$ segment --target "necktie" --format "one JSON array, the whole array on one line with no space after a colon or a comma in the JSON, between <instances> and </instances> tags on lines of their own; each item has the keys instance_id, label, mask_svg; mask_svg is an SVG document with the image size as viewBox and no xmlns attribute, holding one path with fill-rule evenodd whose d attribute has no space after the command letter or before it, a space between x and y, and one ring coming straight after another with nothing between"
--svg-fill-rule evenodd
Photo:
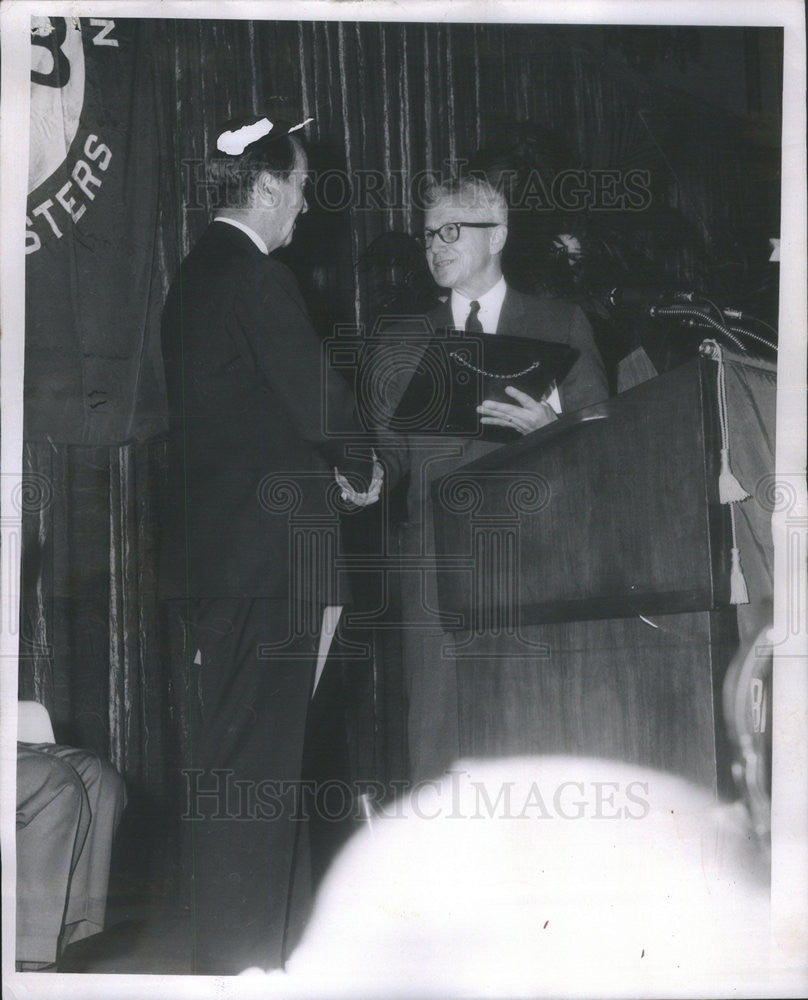
<instances>
[{"instance_id":1,"label":"necktie","mask_svg":"<svg viewBox=\"0 0 808 1000\"><path fill-rule=\"evenodd\" d=\"M465 332L470 333L482 333L483 329L478 316L480 306L479 301L475 300L470 303L470 307L465 324Z\"/></svg>"}]
</instances>

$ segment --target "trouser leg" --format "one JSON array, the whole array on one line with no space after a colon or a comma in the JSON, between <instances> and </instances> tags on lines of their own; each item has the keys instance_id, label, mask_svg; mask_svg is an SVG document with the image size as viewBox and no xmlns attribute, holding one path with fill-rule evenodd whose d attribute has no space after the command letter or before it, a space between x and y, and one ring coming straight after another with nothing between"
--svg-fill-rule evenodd
<instances>
[{"instance_id":1,"label":"trouser leg","mask_svg":"<svg viewBox=\"0 0 808 1000\"><path fill-rule=\"evenodd\" d=\"M123 780L112 765L95 754L81 749L54 745L42 748L69 764L80 777L88 799L91 818L86 839L73 871L64 921L63 947L103 930L106 910L113 840L126 803L126 792Z\"/></svg>"},{"instance_id":2,"label":"trouser leg","mask_svg":"<svg viewBox=\"0 0 808 1000\"><path fill-rule=\"evenodd\" d=\"M69 764L35 747L18 743L17 783L17 961L51 963L57 960L59 938L65 914L72 872L86 840L90 824L90 810L86 792L79 776Z\"/></svg>"},{"instance_id":3,"label":"trouser leg","mask_svg":"<svg viewBox=\"0 0 808 1000\"><path fill-rule=\"evenodd\" d=\"M275 967L281 965L300 814L298 797L303 743L318 637L312 634L294 635L287 601L200 601L192 607L186 630L189 710L190 771L186 772L187 803L184 817L193 861L191 912L194 940L193 971L214 974L236 974L248 966Z\"/></svg>"},{"instance_id":4,"label":"trouser leg","mask_svg":"<svg viewBox=\"0 0 808 1000\"><path fill-rule=\"evenodd\" d=\"M408 704L407 718L410 779L414 782L433 779L443 773L460 755L456 662L451 652L450 636L440 630L425 630L405 629L402 644Z\"/></svg>"},{"instance_id":5,"label":"trouser leg","mask_svg":"<svg viewBox=\"0 0 808 1000\"><path fill-rule=\"evenodd\" d=\"M460 753L457 674L452 639L439 625L437 579L437 564L433 554L432 525L407 524L401 527L400 547L410 566L401 576L402 625L402 656L405 688L408 700L407 719L410 778L413 782L435 778L448 768Z\"/></svg>"},{"instance_id":6,"label":"trouser leg","mask_svg":"<svg viewBox=\"0 0 808 1000\"><path fill-rule=\"evenodd\" d=\"M313 885L317 886L330 866L332 859L357 826L356 792L350 754L348 728L348 694L341 655L342 643L337 640L310 706L303 765L304 779L312 790L309 829Z\"/></svg>"}]
</instances>

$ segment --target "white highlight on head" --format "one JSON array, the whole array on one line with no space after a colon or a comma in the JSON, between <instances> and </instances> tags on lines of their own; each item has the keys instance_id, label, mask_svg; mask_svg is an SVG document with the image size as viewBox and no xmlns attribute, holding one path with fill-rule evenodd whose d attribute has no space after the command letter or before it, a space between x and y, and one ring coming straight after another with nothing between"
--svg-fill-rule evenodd
<instances>
[{"instance_id":1,"label":"white highlight on head","mask_svg":"<svg viewBox=\"0 0 808 1000\"><path fill-rule=\"evenodd\" d=\"M217 139L217 149L229 155L242 155L246 146L269 134L274 125L265 117L251 125L246 125L236 130L223 132Z\"/></svg>"},{"instance_id":2,"label":"white highlight on head","mask_svg":"<svg viewBox=\"0 0 808 1000\"><path fill-rule=\"evenodd\" d=\"M302 122L289 128L288 131L288 135L301 129L314 120L311 116Z\"/></svg>"},{"instance_id":3,"label":"white highlight on head","mask_svg":"<svg viewBox=\"0 0 808 1000\"><path fill-rule=\"evenodd\" d=\"M275 125L265 117L250 125L246 125L236 130L225 131L217 138L217 149L229 155L241 155L247 146L269 134ZM289 128L287 134L295 132L304 127L314 119L310 117Z\"/></svg>"}]
</instances>

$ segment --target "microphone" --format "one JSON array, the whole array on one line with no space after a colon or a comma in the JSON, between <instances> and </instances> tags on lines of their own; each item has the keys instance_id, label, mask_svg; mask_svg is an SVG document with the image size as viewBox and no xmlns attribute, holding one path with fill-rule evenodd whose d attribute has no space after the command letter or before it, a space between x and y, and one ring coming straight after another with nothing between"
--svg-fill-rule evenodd
<instances>
[{"instance_id":1,"label":"microphone","mask_svg":"<svg viewBox=\"0 0 808 1000\"><path fill-rule=\"evenodd\" d=\"M616 308L639 310L653 315L653 307L668 303L692 303L696 297L696 292L677 290L665 285L640 285L636 286L615 286L607 295L607 305Z\"/></svg>"}]
</instances>

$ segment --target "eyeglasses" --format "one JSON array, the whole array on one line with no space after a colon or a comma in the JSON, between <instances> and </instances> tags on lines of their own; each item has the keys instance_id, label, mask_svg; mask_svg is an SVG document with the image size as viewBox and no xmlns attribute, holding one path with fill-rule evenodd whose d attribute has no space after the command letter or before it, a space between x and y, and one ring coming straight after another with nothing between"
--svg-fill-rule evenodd
<instances>
[{"instance_id":1,"label":"eyeglasses","mask_svg":"<svg viewBox=\"0 0 808 1000\"><path fill-rule=\"evenodd\" d=\"M461 227L477 228L489 228L498 226L501 223L491 222L451 222L445 224L436 230L425 229L423 236L423 247L428 250L431 246L435 235L439 235L443 243L450 244L456 242L460 235L460 231Z\"/></svg>"}]
</instances>

